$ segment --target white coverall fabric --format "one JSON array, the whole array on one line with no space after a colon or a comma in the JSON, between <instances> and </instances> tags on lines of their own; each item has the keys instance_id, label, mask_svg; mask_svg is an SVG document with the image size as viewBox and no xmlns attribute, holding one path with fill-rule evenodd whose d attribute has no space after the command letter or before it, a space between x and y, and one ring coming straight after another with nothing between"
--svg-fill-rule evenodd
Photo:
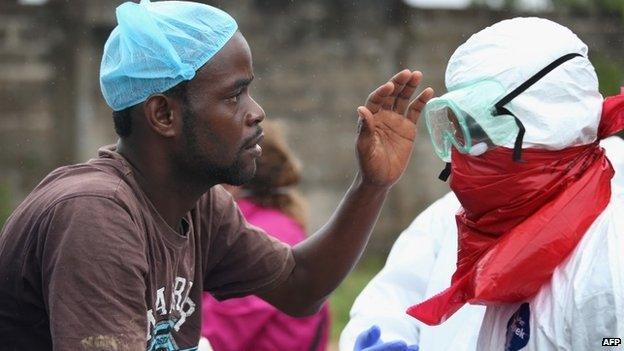
<instances>
[{"instance_id":1,"label":"white coverall fabric","mask_svg":"<svg viewBox=\"0 0 624 351\"><path fill-rule=\"evenodd\" d=\"M624 337L624 229L624 205L612 196L612 201L594 222L575 249L570 257L555 270L549 283L543 286L536 295L528 301L530 313L524 320L522 326L510 327L509 322L522 303L488 307L479 334L477 350L525 351L558 350L601 350L603 338ZM522 348L515 348L506 346L510 333L520 336L528 343Z\"/></svg>"},{"instance_id":2,"label":"white coverall fabric","mask_svg":"<svg viewBox=\"0 0 624 351\"><path fill-rule=\"evenodd\" d=\"M403 340L410 344L418 344L421 351L449 350L466 351L475 349L478 327L481 322L485 307L466 305L439 327L428 327L404 312L408 307L446 288L450 283L450 279L455 267L457 247L457 229L454 216L461 206L453 193L448 193L420 214L406 230L399 236L392 249L385 266L371 281L356 299L350 313L351 319L343 331L340 340L340 351L351 351L358 335L372 325L378 325L381 330L381 337L383 341Z\"/></svg>"},{"instance_id":3,"label":"white coverall fabric","mask_svg":"<svg viewBox=\"0 0 624 351\"><path fill-rule=\"evenodd\" d=\"M351 319L343 331L340 340L340 351L351 351L358 335L372 325L379 325L383 341L403 340L410 344L418 344L423 351L454 350L464 351L481 350L506 350L505 346L509 320L522 303L486 308L482 306L466 305L445 322L435 327L426 326L405 313L407 307L422 301L449 286L456 262L457 230L454 216L460 205L453 193L448 193L420 214L395 242L385 266L369 283L357 298L351 310ZM530 312L528 345L521 350L600 350L602 337L624 337L624 232L624 139L612 137L601 142L616 171L612 184L611 203L596 220L572 254L554 273L550 283L544 286L529 303Z\"/></svg>"}]
</instances>

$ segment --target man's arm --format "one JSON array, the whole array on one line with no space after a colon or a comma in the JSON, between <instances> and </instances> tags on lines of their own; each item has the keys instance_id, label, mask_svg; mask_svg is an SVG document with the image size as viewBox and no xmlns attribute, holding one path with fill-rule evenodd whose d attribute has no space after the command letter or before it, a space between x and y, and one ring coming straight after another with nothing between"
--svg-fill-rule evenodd
<instances>
[{"instance_id":1,"label":"man's arm","mask_svg":"<svg viewBox=\"0 0 624 351\"><path fill-rule=\"evenodd\" d=\"M359 131L357 139L357 153L359 164L359 173L335 212L326 225L309 238L293 248L295 267L286 281L270 291L258 295L283 311L293 315L308 315L318 310L327 297L338 285L350 271L361 255L390 188L402 175L409 159L416 134L416 123L425 104L433 95L433 89L425 89L410 105L409 100L415 91L422 76L421 72L411 72L405 69L369 95L365 106L358 108L359 122Z\"/></svg>"}]
</instances>

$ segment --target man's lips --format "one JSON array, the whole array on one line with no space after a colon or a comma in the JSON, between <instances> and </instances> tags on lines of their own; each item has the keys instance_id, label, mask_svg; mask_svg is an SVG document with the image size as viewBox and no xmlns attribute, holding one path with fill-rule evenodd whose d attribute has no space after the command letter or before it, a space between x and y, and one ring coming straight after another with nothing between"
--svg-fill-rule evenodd
<instances>
[{"instance_id":1,"label":"man's lips","mask_svg":"<svg viewBox=\"0 0 624 351\"><path fill-rule=\"evenodd\" d=\"M264 136L263 132L260 132L259 134L247 143L245 144L244 148L246 149L250 149L254 148L258 145L259 145L262 140L263 140Z\"/></svg>"},{"instance_id":2,"label":"man's lips","mask_svg":"<svg viewBox=\"0 0 624 351\"><path fill-rule=\"evenodd\" d=\"M262 153L262 149L259 144L263 140L264 136L264 135L261 131L259 134L248 143L245 145L244 150L249 152L256 157L260 157Z\"/></svg>"}]
</instances>

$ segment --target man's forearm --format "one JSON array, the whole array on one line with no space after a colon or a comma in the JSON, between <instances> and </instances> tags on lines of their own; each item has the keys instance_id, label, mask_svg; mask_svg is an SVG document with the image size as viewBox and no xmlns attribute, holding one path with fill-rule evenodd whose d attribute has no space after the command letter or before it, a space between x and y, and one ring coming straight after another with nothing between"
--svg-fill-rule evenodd
<instances>
[{"instance_id":1,"label":"man's forearm","mask_svg":"<svg viewBox=\"0 0 624 351\"><path fill-rule=\"evenodd\" d=\"M417 71L403 70L372 92L366 100L366 105L357 108L359 128L356 143L356 147L359 170L362 176L358 175L337 209L326 225L308 239L293 248L295 266L288 280L271 291L260 294L261 297L287 313L299 315L313 312L338 285L351 270L361 255L376 221L384 201L391 186L399 180L404 171L409 160L416 135L416 123L425 104L433 95L433 90L429 88L422 91L417 98L408 103L422 77L421 73Z\"/></svg>"},{"instance_id":2,"label":"man's forearm","mask_svg":"<svg viewBox=\"0 0 624 351\"><path fill-rule=\"evenodd\" d=\"M340 283L358 261L367 243L390 187L377 187L364 184L358 175L352 184L328 223L307 239L294 247L293 252L296 264L290 278L276 291L263 296L278 307L288 313L299 315L312 313L323 303L326 298ZM280 296L278 302L276 296L272 297L274 293Z\"/></svg>"}]
</instances>

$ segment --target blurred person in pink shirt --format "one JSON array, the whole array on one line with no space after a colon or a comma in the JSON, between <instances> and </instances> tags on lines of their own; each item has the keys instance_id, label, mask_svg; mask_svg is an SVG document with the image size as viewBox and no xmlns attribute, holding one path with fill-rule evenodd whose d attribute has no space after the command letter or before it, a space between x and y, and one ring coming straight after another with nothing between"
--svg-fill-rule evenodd
<instances>
[{"instance_id":1,"label":"blurred person in pink shirt","mask_svg":"<svg viewBox=\"0 0 624 351\"><path fill-rule=\"evenodd\" d=\"M256 296L231 299L219 302L209 294L204 294L202 310L202 336L207 338L215 351L235 351L242 350L265 351L287 350L298 351L320 351L326 349L329 331L329 311L326 303L317 314L308 317L300 318L290 317ZM242 213L249 223L261 228L270 235L292 246L305 238L306 217L305 204L302 197L293 188L300 180L300 168L299 164L287 146L277 124L264 121L265 138L262 144L263 154L258 161L256 174L252 181L240 187L226 186L235 198Z\"/></svg>"}]
</instances>

